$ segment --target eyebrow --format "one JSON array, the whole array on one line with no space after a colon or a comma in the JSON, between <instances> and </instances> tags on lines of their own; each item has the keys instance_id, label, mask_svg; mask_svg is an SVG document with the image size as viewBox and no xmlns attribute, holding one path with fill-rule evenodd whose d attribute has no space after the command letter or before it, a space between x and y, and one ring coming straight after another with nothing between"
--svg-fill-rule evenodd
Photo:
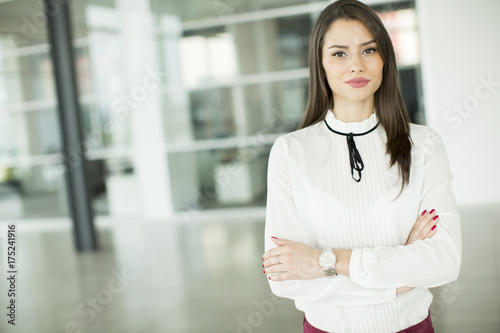
<instances>
[{"instance_id":1,"label":"eyebrow","mask_svg":"<svg viewBox=\"0 0 500 333\"><path fill-rule=\"evenodd\" d=\"M340 45L332 45L327 49L333 48L337 48L348 49L349 47L350 46ZM368 41L361 44L358 46L365 46L370 44L376 42L374 38L373 40Z\"/></svg>"}]
</instances>

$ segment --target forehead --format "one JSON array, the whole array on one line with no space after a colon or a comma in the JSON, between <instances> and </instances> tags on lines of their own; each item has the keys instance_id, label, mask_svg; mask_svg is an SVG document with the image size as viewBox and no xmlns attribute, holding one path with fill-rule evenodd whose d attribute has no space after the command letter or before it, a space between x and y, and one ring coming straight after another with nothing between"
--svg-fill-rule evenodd
<instances>
[{"instance_id":1,"label":"forehead","mask_svg":"<svg viewBox=\"0 0 500 333\"><path fill-rule=\"evenodd\" d=\"M324 46L328 47L329 46L334 44L337 45L356 46L356 48L360 44L368 41L374 39L374 37L365 25L365 24L358 20L353 20L339 19L332 23L326 32L324 38Z\"/></svg>"}]
</instances>

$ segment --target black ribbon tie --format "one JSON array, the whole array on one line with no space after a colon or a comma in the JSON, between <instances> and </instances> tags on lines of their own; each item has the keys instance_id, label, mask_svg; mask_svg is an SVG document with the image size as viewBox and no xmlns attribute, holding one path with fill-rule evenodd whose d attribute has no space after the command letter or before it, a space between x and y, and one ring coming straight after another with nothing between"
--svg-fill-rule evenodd
<instances>
[{"instance_id":1,"label":"black ribbon tie","mask_svg":"<svg viewBox=\"0 0 500 333\"><path fill-rule=\"evenodd\" d=\"M325 123L329 130L337 134L341 135L346 136L347 146L348 146L349 156L351 171L352 178L357 182L361 182L361 172L364 168L364 164L360 154L357 148L354 140L354 136L360 136L365 135L373 131L378 127L379 123L376 124L373 128L366 132L362 133L344 133L336 131L330 127L325 119ZM354 174L355 170L358 173L356 178Z\"/></svg>"}]
</instances>

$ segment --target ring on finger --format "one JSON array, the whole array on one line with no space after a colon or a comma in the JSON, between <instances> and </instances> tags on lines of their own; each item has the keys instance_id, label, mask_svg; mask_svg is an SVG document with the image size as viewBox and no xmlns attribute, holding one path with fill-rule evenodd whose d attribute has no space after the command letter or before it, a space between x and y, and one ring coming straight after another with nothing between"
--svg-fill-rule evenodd
<instances>
[{"instance_id":1,"label":"ring on finger","mask_svg":"<svg viewBox=\"0 0 500 333\"><path fill-rule=\"evenodd\" d=\"M418 238L413 235L412 234L412 239L415 241L420 239Z\"/></svg>"},{"instance_id":2,"label":"ring on finger","mask_svg":"<svg viewBox=\"0 0 500 333\"><path fill-rule=\"evenodd\" d=\"M275 259L275 264L280 264L279 255L274 257Z\"/></svg>"}]
</instances>

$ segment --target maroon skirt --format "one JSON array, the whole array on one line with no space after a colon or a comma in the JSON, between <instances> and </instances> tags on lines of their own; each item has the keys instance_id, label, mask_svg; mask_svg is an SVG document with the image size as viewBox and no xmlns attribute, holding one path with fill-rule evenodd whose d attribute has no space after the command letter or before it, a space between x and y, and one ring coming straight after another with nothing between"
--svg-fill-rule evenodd
<instances>
[{"instance_id":1,"label":"maroon skirt","mask_svg":"<svg viewBox=\"0 0 500 333\"><path fill-rule=\"evenodd\" d=\"M429 311L429 314L426 319L417 324L396 333L434 333L434 330ZM316 328L309 323L304 316L303 326L304 328L304 333L329 333Z\"/></svg>"}]
</instances>

